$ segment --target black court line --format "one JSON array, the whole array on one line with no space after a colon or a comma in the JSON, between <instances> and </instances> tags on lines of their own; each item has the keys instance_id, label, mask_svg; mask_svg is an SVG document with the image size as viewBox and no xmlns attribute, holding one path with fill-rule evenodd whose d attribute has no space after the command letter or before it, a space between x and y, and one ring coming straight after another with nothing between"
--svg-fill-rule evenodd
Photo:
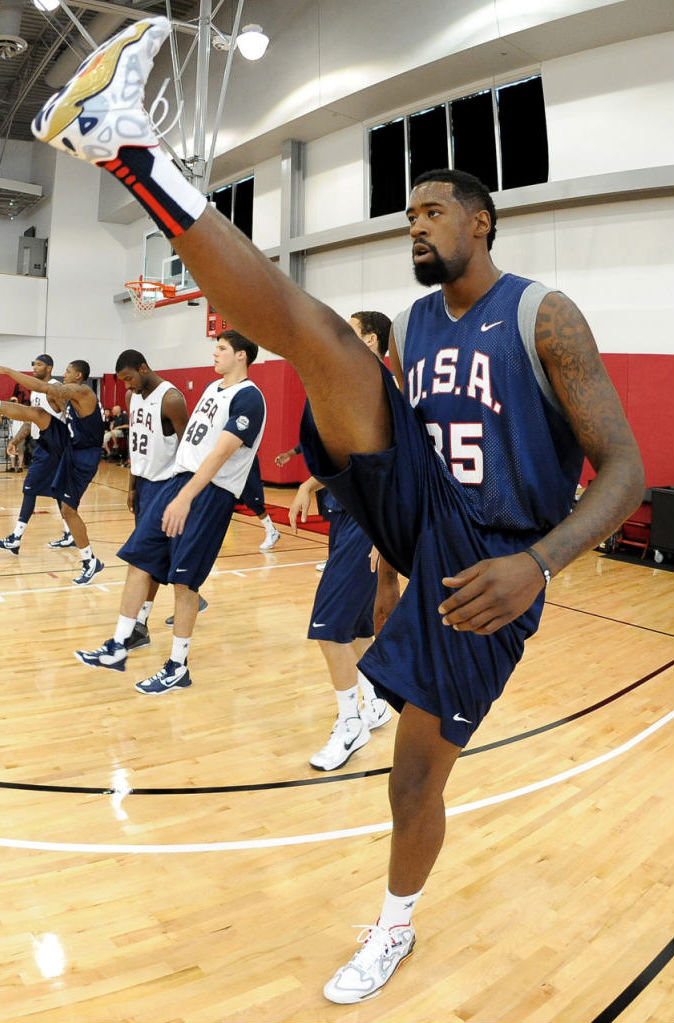
<instances>
[{"instance_id":1,"label":"black court line","mask_svg":"<svg viewBox=\"0 0 674 1023\"><path fill-rule=\"evenodd\" d=\"M674 956L674 940L671 940L651 962L624 990L615 1000L594 1019L591 1023L612 1023L648 986Z\"/></svg>"},{"instance_id":2,"label":"black court line","mask_svg":"<svg viewBox=\"0 0 674 1023\"><path fill-rule=\"evenodd\" d=\"M561 604L546 600L544 604L551 606L600 619L604 621L608 621L661 635L672 636L672 633L637 624L586 610Z\"/></svg>"},{"instance_id":3,"label":"black court line","mask_svg":"<svg viewBox=\"0 0 674 1023\"><path fill-rule=\"evenodd\" d=\"M295 788L327 784L381 776L391 773L391 767L387 767L339 775L330 774L304 779L298 779L282 782L270 782L225 786L198 786L187 788L132 788L124 795L174 795L221 794ZM591 713L611 703L644 684L674 665L674 661L670 661L652 672L608 697L575 713L547 724L492 743L462 751L460 757L482 753L503 746L508 745L557 728ZM0 782L0 789L43 792L107 795L113 795L118 791L113 788L53 785L12 782Z\"/></svg>"}]
</instances>

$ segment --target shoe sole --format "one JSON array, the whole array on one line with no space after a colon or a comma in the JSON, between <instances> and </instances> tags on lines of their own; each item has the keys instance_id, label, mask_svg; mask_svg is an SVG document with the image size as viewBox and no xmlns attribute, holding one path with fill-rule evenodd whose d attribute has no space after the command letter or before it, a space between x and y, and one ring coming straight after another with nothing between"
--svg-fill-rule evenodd
<instances>
[{"instance_id":1,"label":"shoe sole","mask_svg":"<svg viewBox=\"0 0 674 1023\"><path fill-rule=\"evenodd\" d=\"M347 753L346 757L339 764L327 767L314 764L310 759L309 763L313 769L325 772L337 770L346 765L346 764L354 753L365 746L369 740L370 736L368 730L368 735L364 742L356 745L356 741Z\"/></svg>"},{"instance_id":2,"label":"shoe sole","mask_svg":"<svg viewBox=\"0 0 674 1023\"><path fill-rule=\"evenodd\" d=\"M140 684L139 683L134 686L137 692L143 695L158 696L171 691L188 688L193 684L191 678L190 678L188 682L182 680L169 687L165 687L160 690L149 690L140 688Z\"/></svg>"},{"instance_id":3,"label":"shoe sole","mask_svg":"<svg viewBox=\"0 0 674 1023\"><path fill-rule=\"evenodd\" d=\"M143 35L152 28L154 23L146 20L140 22L123 32L122 37L105 44L91 55L86 64L59 96L50 112L49 128L43 133L37 125L41 112L36 119L36 136L42 141L48 143L68 128L79 116L84 102L99 94L109 86L116 72L121 56L126 48L142 39Z\"/></svg>"},{"instance_id":4,"label":"shoe sole","mask_svg":"<svg viewBox=\"0 0 674 1023\"><path fill-rule=\"evenodd\" d=\"M100 668L122 672L126 670L126 657L123 661L111 664L92 663L92 662L85 659L77 650L74 655L78 661L86 666L96 668Z\"/></svg>"},{"instance_id":5,"label":"shoe sole","mask_svg":"<svg viewBox=\"0 0 674 1023\"><path fill-rule=\"evenodd\" d=\"M402 966L410 959L414 951L416 943L416 937L409 951L404 957L400 959L391 974L383 984L374 991L365 995L357 997L352 1000L346 1001L340 1001L328 995L324 989L323 994L326 999L334 1004L357 1004L375 998L380 994Z\"/></svg>"}]
</instances>

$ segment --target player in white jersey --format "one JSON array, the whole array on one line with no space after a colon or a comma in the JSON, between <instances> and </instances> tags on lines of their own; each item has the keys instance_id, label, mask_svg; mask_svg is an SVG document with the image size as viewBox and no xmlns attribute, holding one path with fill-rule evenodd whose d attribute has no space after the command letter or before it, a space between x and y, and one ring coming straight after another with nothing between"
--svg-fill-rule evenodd
<instances>
[{"instance_id":1,"label":"player in white jersey","mask_svg":"<svg viewBox=\"0 0 674 1023\"><path fill-rule=\"evenodd\" d=\"M140 693L157 694L192 685L186 659L198 610L199 588L208 575L219 552L237 500L242 491L264 431L266 408L262 393L248 378L248 366L257 357L258 346L235 331L226 331L218 336L214 353L214 368L221 378L208 385L191 416L177 451L173 477L163 482L118 556L129 563L115 635L94 651L76 651L76 658L86 665L124 671L128 654L126 643L134 629L151 578L174 585L175 603L172 653L163 668L154 675L135 684Z\"/></svg>"},{"instance_id":2,"label":"player in white jersey","mask_svg":"<svg viewBox=\"0 0 674 1023\"><path fill-rule=\"evenodd\" d=\"M33 514L38 496L52 497L51 484L59 464L59 457L51 444L49 452L46 446L40 443L41 431L49 426L49 419L38 417L43 424L42 430L35 417L23 418L21 427L9 443L7 450L9 455L31 436L35 442L32 459L23 484L23 498L17 521L11 534L0 541L0 549L6 550L15 555L19 555L21 539ZM31 362L34 378L48 384L52 378L53 360L49 354L40 354ZM64 421L64 413L51 404L47 394L33 391L31 395L31 408L42 410L60 421ZM76 545L67 523L62 517L64 532L62 537L49 543L51 548L71 547Z\"/></svg>"},{"instance_id":3,"label":"player in white jersey","mask_svg":"<svg viewBox=\"0 0 674 1023\"><path fill-rule=\"evenodd\" d=\"M187 407L182 391L150 369L144 356L136 350L124 350L116 361L116 378L125 384L127 409L129 416L129 451L130 467L127 502L129 510L133 513L137 524L160 485L173 475L176 452L188 421ZM150 579L148 594L139 613L134 629L126 644L128 650L147 646L150 642L148 620L159 584L156 580ZM200 597L200 611L207 606L206 602Z\"/></svg>"}]
</instances>

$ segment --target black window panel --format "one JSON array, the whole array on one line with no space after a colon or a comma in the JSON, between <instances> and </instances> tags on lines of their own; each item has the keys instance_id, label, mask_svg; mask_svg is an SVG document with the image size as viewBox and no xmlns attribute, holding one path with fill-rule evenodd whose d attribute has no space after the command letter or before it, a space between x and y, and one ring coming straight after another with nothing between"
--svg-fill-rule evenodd
<instances>
[{"instance_id":1,"label":"black window panel","mask_svg":"<svg viewBox=\"0 0 674 1023\"><path fill-rule=\"evenodd\" d=\"M232 214L232 186L226 186L213 192L213 198L217 210L226 217L231 220Z\"/></svg>"},{"instance_id":2,"label":"black window panel","mask_svg":"<svg viewBox=\"0 0 674 1023\"><path fill-rule=\"evenodd\" d=\"M404 210L406 205L405 154L405 139L403 118L372 129L369 133L370 163L370 216L374 217Z\"/></svg>"},{"instance_id":3,"label":"black window panel","mask_svg":"<svg viewBox=\"0 0 674 1023\"><path fill-rule=\"evenodd\" d=\"M252 238L253 214L253 194L254 178L250 177L235 184L234 189L234 213L233 220L235 224L248 238Z\"/></svg>"},{"instance_id":4,"label":"black window panel","mask_svg":"<svg viewBox=\"0 0 674 1023\"><path fill-rule=\"evenodd\" d=\"M491 91L451 101L451 114L453 161L454 167L477 176L492 192L498 190L497 160Z\"/></svg>"},{"instance_id":5,"label":"black window panel","mask_svg":"<svg viewBox=\"0 0 674 1023\"><path fill-rule=\"evenodd\" d=\"M548 144L544 101L541 77L537 76L528 80L499 88L497 94L502 164L502 188L507 189L548 181Z\"/></svg>"},{"instance_id":6,"label":"black window panel","mask_svg":"<svg viewBox=\"0 0 674 1023\"><path fill-rule=\"evenodd\" d=\"M411 115L409 122L410 179L412 183L419 174L431 170L446 168L448 164L447 123L445 107L441 105L434 108Z\"/></svg>"}]
</instances>

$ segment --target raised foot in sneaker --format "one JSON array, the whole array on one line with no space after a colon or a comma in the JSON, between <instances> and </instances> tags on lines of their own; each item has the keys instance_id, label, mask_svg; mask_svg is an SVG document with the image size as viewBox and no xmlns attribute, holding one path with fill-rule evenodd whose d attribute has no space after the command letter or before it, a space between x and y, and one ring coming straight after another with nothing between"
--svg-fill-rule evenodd
<instances>
[{"instance_id":1,"label":"raised foot in sneaker","mask_svg":"<svg viewBox=\"0 0 674 1023\"><path fill-rule=\"evenodd\" d=\"M93 580L94 576L102 571L105 566L98 558L94 557L82 563L82 571L79 577L72 580L74 585L83 586L87 585Z\"/></svg>"},{"instance_id":2,"label":"raised foot in sneaker","mask_svg":"<svg viewBox=\"0 0 674 1023\"><path fill-rule=\"evenodd\" d=\"M374 997L390 979L395 971L412 953L415 942L415 932L411 923L386 929L376 925L363 927L357 940L363 945L345 966L341 967L324 987L324 994L327 999L338 1004L352 1004Z\"/></svg>"},{"instance_id":3,"label":"raised foot in sneaker","mask_svg":"<svg viewBox=\"0 0 674 1023\"><path fill-rule=\"evenodd\" d=\"M369 740L370 736L369 730L365 722L359 717L352 717L345 720L338 718L328 741L324 748L310 758L309 762L311 766L319 770L330 771L342 767L358 749L362 748Z\"/></svg>"},{"instance_id":4,"label":"raised foot in sneaker","mask_svg":"<svg viewBox=\"0 0 674 1023\"><path fill-rule=\"evenodd\" d=\"M386 700L376 697L371 700L365 700L363 706L360 711L361 716L371 731L384 725L390 721L392 716L391 710Z\"/></svg>"},{"instance_id":5,"label":"raised foot in sneaker","mask_svg":"<svg viewBox=\"0 0 674 1023\"><path fill-rule=\"evenodd\" d=\"M206 610L208 606L208 602L200 595L199 598L198 613L201 613ZM165 621L166 626L173 626L174 622L174 615L170 615Z\"/></svg>"},{"instance_id":6,"label":"raised foot in sneaker","mask_svg":"<svg viewBox=\"0 0 674 1023\"><path fill-rule=\"evenodd\" d=\"M67 532L64 532L63 536L48 543L48 547L54 549L67 548L76 546L75 541L71 533Z\"/></svg>"},{"instance_id":7,"label":"raised foot in sneaker","mask_svg":"<svg viewBox=\"0 0 674 1023\"><path fill-rule=\"evenodd\" d=\"M268 551L272 549L281 537L280 532L275 529L267 535L265 539L259 546L259 550L264 551Z\"/></svg>"},{"instance_id":8,"label":"raised foot in sneaker","mask_svg":"<svg viewBox=\"0 0 674 1023\"><path fill-rule=\"evenodd\" d=\"M148 626L137 621L131 634L125 641L125 649L130 650L138 649L150 645L151 641Z\"/></svg>"},{"instance_id":9,"label":"raised foot in sneaker","mask_svg":"<svg viewBox=\"0 0 674 1023\"><path fill-rule=\"evenodd\" d=\"M75 657L82 663L88 666L105 668L117 671L126 671L127 650L123 643L118 643L111 637L99 648L91 651L79 650L75 652Z\"/></svg>"},{"instance_id":10,"label":"raised foot in sneaker","mask_svg":"<svg viewBox=\"0 0 674 1023\"><path fill-rule=\"evenodd\" d=\"M20 544L21 540L13 534L9 534L6 538L0 539L0 549L6 550L14 556L19 556Z\"/></svg>"},{"instance_id":11,"label":"raised foot in sneaker","mask_svg":"<svg viewBox=\"0 0 674 1023\"><path fill-rule=\"evenodd\" d=\"M32 130L37 139L94 164L109 161L116 157L120 148L125 146L146 147L157 146L158 140L143 105L145 84L153 65L153 58L170 32L170 22L162 16L138 21L117 34L97 49L81 64L73 78L58 92L49 99L32 123Z\"/></svg>"},{"instance_id":12,"label":"raised foot in sneaker","mask_svg":"<svg viewBox=\"0 0 674 1023\"><path fill-rule=\"evenodd\" d=\"M139 682L135 686L136 690L141 693L154 695L163 693L173 689L189 687L192 683L187 666L179 664L173 660L169 659L160 671L148 678Z\"/></svg>"}]
</instances>

